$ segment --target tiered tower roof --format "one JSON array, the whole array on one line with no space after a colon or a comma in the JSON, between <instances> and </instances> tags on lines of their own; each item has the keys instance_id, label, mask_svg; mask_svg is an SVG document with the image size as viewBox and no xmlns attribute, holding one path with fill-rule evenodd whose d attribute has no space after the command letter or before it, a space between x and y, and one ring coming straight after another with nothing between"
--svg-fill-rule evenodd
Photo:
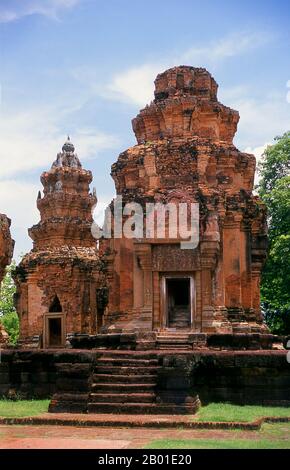
<instances>
[{"instance_id":1,"label":"tiered tower roof","mask_svg":"<svg viewBox=\"0 0 290 470\"><path fill-rule=\"evenodd\" d=\"M92 181L92 175L91 171L83 169L70 138L68 138L49 171L45 171L41 176L41 181L43 185L43 196L39 193L37 205L41 215L41 221L29 230L29 234L34 242L34 248L43 248L49 246L60 246L64 245L80 247L88 247L95 246L95 241L92 236L91 232L92 218L92 211L97 201L96 195L90 193L89 185Z\"/></svg>"},{"instance_id":2,"label":"tiered tower roof","mask_svg":"<svg viewBox=\"0 0 290 470\"><path fill-rule=\"evenodd\" d=\"M139 144L166 138L189 138L196 137L207 138L213 141L221 141L232 143L239 119L239 113L220 103L217 99L217 92L218 86L214 79L206 69L187 66L180 66L169 69L158 75L155 81L155 99L150 105L145 107L132 122L134 131Z\"/></svg>"}]
</instances>

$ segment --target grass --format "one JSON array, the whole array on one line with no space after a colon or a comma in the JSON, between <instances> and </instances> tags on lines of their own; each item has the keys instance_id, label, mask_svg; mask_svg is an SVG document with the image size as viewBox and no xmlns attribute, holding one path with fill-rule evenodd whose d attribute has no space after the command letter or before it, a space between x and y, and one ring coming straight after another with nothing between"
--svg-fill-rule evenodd
<instances>
[{"instance_id":1,"label":"grass","mask_svg":"<svg viewBox=\"0 0 290 470\"><path fill-rule=\"evenodd\" d=\"M145 448L150 449L290 449L290 441L282 440L272 441L274 440L260 439L251 440L247 439L227 439L229 440L221 439L198 439L193 440L170 440L166 439L162 440L154 441L146 445Z\"/></svg>"},{"instance_id":2,"label":"grass","mask_svg":"<svg viewBox=\"0 0 290 470\"><path fill-rule=\"evenodd\" d=\"M259 432L254 433L252 439L238 430L229 430L218 439L216 430L205 430L200 432L200 436L195 439L159 439L150 442L144 447L148 449L290 449L290 423L276 423L274 424L264 424ZM203 407L195 418L202 421L251 421L262 416L270 416L281 417L290 416L290 408L253 406L238 406L227 404L212 403L210 405ZM0 417L28 417L46 413L48 409L49 400L22 400L14 401L3 399L0 402Z\"/></svg>"},{"instance_id":3,"label":"grass","mask_svg":"<svg viewBox=\"0 0 290 470\"><path fill-rule=\"evenodd\" d=\"M244 421L242 422L253 421L263 416L276 417L290 417L290 408L284 407L249 406L248 405L242 406L219 403L212 403L203 407L199 411L193 418L194 420L203 421ZM22 400L14 401L3 399L0 402L0 417L22 417L35 416L47 412L49 403L49 400Z\"/></svg>"},{"instance_id":4,"label":"grass","mask_svg":"<svg viewBox=\"0 0 290 470\"><path fill-rule=\"evenodd\" d=\"M278 407L256 406L250 406L246 405L242 406L228 404L218 403L212 403L208 405L201 408L198 413L194 418L199 421L241 421L245 422L248 421L253 421L261 417L267 416L268 417L290 417L290 407Z\"/></svg>"},{"instance_id":5,"label":"grass","mask_svg":"<svg viewBox=\"0 0 290 470\"><path fill-rule=\"evenodd\" d=\"M48 411L49 400L24 400L14 401L2 399L0 402L0 417L27 417L39 415L44 413Z\"/></svg>"},{"instance_id":6,"label":"grass","mask_svg":"<svg viewBox=\"0 0 290 470\"><path fill-rule=\"evenodd\" d=\"M152 441L146 444L145 448L150 449L290 449L290 423L276 423L274 424L264 424L261 430L257 432L247 432L236 430L231 430L223 432L221 438L217 438L217 431L213 430L202 430L195 439L160 439ZM248 437L251 433L251 438Z\"/></svg>"}]
</instances>

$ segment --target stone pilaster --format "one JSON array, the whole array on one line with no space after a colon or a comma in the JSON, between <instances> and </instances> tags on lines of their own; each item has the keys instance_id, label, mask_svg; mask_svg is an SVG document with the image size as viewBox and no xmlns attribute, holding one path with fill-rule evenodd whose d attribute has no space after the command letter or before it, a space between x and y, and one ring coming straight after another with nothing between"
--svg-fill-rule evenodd
<instances>
[{"instance_id":1,"label":"stone pilaster","mask_svg":"<svg viewBox=\"0 0 290 470\"><path fill-rule=\"evenodd\" d=\"M143 272L143 306L140 310L140 320L145 321L150 327L152 330L152 316L153 306L152 271L152 263L151 244L140 244L136 243L135 246L135 252L137 256L138 262Z\"/></svg>"}]
</instances>

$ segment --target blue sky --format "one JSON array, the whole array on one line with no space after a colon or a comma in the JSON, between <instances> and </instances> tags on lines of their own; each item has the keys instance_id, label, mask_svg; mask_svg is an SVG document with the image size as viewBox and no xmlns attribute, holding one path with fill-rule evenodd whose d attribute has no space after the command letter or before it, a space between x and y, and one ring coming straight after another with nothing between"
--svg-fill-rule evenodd
<instances>
[{"instance_id":1,"label":"blue sky","mask_svg":"<svg viewBox=\"0 0 290 470\"><path fill-rule=\"evenodd\" d=\"M36 208L36 195L41 186L39 178L42 171L49 168L66 137L70 134L84 167L92 170L99 200L99 219L105 204L114 196L114 187L110 175L110 166L117 158L119 153L136 142L131 127L131 120L153 97L153 79L160 72L171 66L182 64L207 67L219 84L219 99L225 104L239 110L241 118L235 143L241 150L253 151L258 158L266 144L273 142L274 136L290 129L290 4L288 0L264 0L236 2L225 0L145 0L0 0L0 72L1 92L0 137L0 211L12 218L12 229L16 244L15 256L30 250L31 244L26 229L39 219Z\"/></svg>"}]
</instances>

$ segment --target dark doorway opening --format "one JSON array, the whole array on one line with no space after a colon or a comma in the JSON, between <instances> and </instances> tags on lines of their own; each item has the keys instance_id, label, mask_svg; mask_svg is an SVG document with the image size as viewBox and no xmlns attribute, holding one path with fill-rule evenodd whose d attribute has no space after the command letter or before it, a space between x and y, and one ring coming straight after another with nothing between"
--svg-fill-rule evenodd
<instances>
[{"instance_id":1,"label":"dark doorway opening","mask_svg":"<svg viewBox=\"0 0 290 470\"><path fill-rule=\"evenodd\" d=\"M49 310L47 314L45 314L44 329L44 347L65 347L65 332L64 315L61 303L57 295L55 295L49 307Z\"/></svg>"},{"instance_id":2,"label":"dark doorway opening","mask_svg":"<svg viewBox=\"0 0 290 470\"><path fill-rule=\"evenodd\" d=\"M169 278L166 280L167 300L167 311L168 327L182 329L191 327L191 306L190 283L190 278Z\"/></svg>"},{"instance_id":3,"label":"dark doorway opening","mask_svg":"<svg viewBox=\"0 0 290 470\"><path fill-rule=\"evenodd\" d=\"M62 308L61 304L57 295L56 295L49 309L49 312L54 312L52 313L58 312L62 312Z\"/></svg>"},{"instance_id":4,"label":"dark doorway opening","mask_svg":"<svg viewBox=\"0 0 290 470\"><path fill-rule=\"evenodd\" d=\"M50 318L48 319L49 339L49 346L51 347L58 346L62 346L62 318Z\"/></svg>"}]
</instances>

